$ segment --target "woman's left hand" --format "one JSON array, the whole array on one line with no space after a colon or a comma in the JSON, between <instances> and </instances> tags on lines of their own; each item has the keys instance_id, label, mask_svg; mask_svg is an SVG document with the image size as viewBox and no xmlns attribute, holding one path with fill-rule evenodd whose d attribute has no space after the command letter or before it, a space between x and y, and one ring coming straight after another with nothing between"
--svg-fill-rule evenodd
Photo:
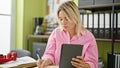
<instances>
[{"instance_id":1,"label":"woman's left hand","mask_svg":"<svg viewBox=\"0 0 120 68\"><path fill-rule=\"evenodd\" d=\"M72 58L71 64L76 68L90 68L89 64L85 63L85 62L82 56L76 56L76 58Z\"/></svg>"}]
</instances>

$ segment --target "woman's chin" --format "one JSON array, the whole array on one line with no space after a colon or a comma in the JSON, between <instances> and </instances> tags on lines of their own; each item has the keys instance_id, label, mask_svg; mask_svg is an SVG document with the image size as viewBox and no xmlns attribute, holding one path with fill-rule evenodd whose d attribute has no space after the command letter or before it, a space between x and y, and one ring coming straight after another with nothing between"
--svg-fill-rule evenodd
<instances>
[{"instance_id":1,"label":"woman's chin","mask_svg":"<svg viewBox=\"0 0 120 68\"><path fill-rule=\"evenodd\" d=\"M67 31L66 27L65 29L64 27L63 30Z\"/></svg>"}]
</instances>

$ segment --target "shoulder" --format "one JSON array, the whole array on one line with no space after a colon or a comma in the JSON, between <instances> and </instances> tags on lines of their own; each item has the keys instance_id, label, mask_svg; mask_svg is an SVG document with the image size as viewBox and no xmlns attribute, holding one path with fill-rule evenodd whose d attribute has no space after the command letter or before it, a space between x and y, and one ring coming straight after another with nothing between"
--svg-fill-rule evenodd
<instances>
[{"instance_id":1,"label":"shoulder","mask_svg":"<svg viewBox=\"0 0 120 68\"><path fill-rule=\"evenodd\" d=\"M63 31L58 27L56 28L51 32L55 33L58 32L56 33Z\"/></svg>"},{"instance_id":2,"label":"shoulder","mask_svg":"<svg viewBox=\"0 0 120 68\"><path fill-rule=\"evenodd\" d=\"M95 39L94 35L92 34L93 33L86 29L82 32L82 36L85 38L87 38L87 40L91 40Z\"/></svg>"},{"instance_id":3,"label":"shoulder","mask_svg":"<svg viewBox=\"0 0 120 68\"><path fill-rule=\"evenodd\" d=\"M56 28L52 31L51 35L59 34L62 30L58 27Z\"/></svg>"}]
</instances>

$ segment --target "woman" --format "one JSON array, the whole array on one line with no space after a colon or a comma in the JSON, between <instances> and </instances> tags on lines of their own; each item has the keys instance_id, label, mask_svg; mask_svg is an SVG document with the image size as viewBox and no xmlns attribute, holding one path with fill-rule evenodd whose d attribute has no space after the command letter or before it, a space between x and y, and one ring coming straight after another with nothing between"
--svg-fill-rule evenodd
<instances>
[{"instance_id":1,"label":"woman","mask_svg":"<svg viewBox=\"0 0 120 68\"><path fill-rule=\"evenodd\" d=\"M41 68L45 68L43 67L47 66L55 64L53 65L59 65L60 59L60 57L61 47L63 43L72 44L79 44L83 45L83 47L82 56L76 56L76 58L72 58L71 63L75 68L98 68L98 51L96 41L92 33L83 27L83 26L80 19L80 14L78 8L74 2L72 1L68 1L64 3L58 8L57 15L59 27L58 27L55 29L53 31L50 36L48 40L47 46L43 56L42 59L38 59L37 64L38 67Z\"/></svg>"}]
</instances>

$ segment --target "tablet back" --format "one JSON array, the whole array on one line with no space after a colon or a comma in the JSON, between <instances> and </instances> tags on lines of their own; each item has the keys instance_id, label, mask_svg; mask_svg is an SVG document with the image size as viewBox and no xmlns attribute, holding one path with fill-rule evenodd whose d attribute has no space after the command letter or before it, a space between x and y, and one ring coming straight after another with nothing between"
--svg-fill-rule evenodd
<instances>
[{"instance_id":1,"label":"tablet back","mask_svg":"<svg viewBox=\"0 0 120 68\"><path fill-rule=\"evenodd\" d=\"M62 44L61 52L60 61L59 68L75 68L71 65L71 61L73 57L80 56L82 55L82 50L83 46L79 44Z\"/></svg>"}]
</instances>

